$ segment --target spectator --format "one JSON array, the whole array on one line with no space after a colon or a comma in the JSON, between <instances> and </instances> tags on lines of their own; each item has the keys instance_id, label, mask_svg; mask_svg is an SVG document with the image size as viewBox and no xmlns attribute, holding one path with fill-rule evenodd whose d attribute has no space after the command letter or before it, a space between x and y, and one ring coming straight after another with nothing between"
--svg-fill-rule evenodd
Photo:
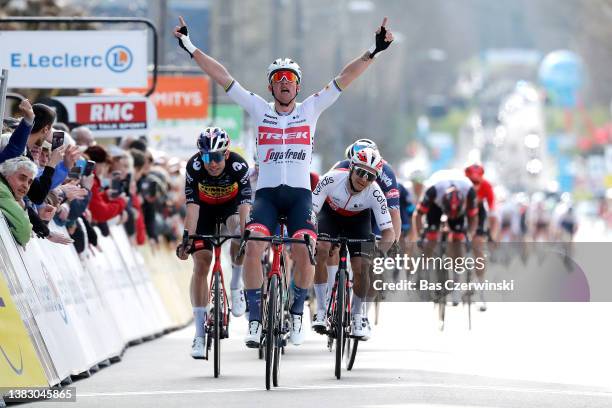
<instances>
[{"instance_id":1,"label":"spectator","mask_svg":"<svg viewBox=\"0 0 612 408\"><path fill-rule=\"evenodd\" d=\"M9 227L16 241L21 245L26 245L30 238L32 230L25 204L24 198L32 183L37 171L36 165L29 159L22 156L7 160L0 165L0 209L8 221Z\"/></svg>"},{"instance_id":2,"label":"spectator","mask_svg":"<svg viewBox=\"0 0 612 408\"><path fill-rule=\"evenodd\" d=\"M4 145L0 153L0 163L12 158L23 155L35 120L35 116L33 108L28 100L24 98L19 105L19 108L23 118L16 129L13 132L5 147Z\"/></svg>"},{"instance_id":3,"label":"spectator","mask_svg":"<svg viewBox=\"0 0 612 408\"><path fill-rule=\"evenodd\" d=\"M85 153L91 160L96 162L95 175L91 191L92 195L89 206L92 218L97 223L102 223L107 221L114 217L122 214L126 207L127 203L127 197L123 194L113 199L107 195L107 192L102 190L102 187L110 187L110 181L108 177L109 167L109 155L104 147L97 145L87 148Z\"/></svg>"},{"instance_id":4,"label":"spectator","mask_svg":"<svg viewBox=\"0 0 612 408\"><path fill-rule=\"evenodd\" d=\"M37 103L32 106L33 112L35 116L34 120L29 139L28 137L27 146L30 150L37 142L40 146L44 140L50 141L52 136L52 126L56 118L55 112L47 105Z\"/></svg>"},{"instance_id":5,"label":"spectator","mask_svg":"<svg viewBox=\"0 0 612 408\"><path fill-rule=\"evenodd\" d=\"M82 146L86 148L92 146L96 144L93 134L89 128L85 126L80 126L73 129L71 133L72 137L75 141L77 146Z\"/></svg>"}]
</instances>

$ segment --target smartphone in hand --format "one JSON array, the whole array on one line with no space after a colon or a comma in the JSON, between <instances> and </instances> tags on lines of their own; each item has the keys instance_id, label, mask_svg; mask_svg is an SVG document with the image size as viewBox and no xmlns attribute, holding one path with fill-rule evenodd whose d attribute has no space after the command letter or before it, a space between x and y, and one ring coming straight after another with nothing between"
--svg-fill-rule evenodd
<instances>
[{"instance_id":1,"label":"smartphone in hand","mask_svg":"<svg viewBox=\"0 0 612 408\"><path fill-rule=\"evenodd\" d=\"M60 147L64 144L64 132L62 131L54 131L52 137L52 150L54 150Z\"/></svg>"},{"instance_id":2,"label":"smartphone in hand","mask_svg":"<svg viewBox=\"0 0 612 408\"><path fill-rule=\"evenodd\" d=\"M86 176L90 176L93 172L95 168L96 164L97 163L91 160L88 160L85 165L83 172L83 176L88 177Z\"/></svg>"},{"instance_id":3,"label":"smartphone in hand","mask_svg":"<svg viewBox=\"0 0 612 408\"><path fill-rule=\"evenodd\" d=\"M78 166L75 166L71 168L68 175L68 178L75 179L79 179L81 175L82 171L82 167Z\"/></svg>"}]
</instances>

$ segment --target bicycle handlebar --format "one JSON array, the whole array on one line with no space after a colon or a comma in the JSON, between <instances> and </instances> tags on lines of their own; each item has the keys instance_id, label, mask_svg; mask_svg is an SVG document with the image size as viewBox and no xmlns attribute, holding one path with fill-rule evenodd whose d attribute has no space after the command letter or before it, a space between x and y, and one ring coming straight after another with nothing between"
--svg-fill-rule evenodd
<instances>
[{"instance_id":1,"label":"bicycle handlebar","mask_svg":"<svg viewBox=\"0 0 612 408\"><path fill-rule=\"evenodd\" d=\"M315 263L314 255L311 246L312 241L310 235L305 234L303 239L284 237L276 235L264 237L257 236L251 237L251 230L245 230L244 234L241 238L241 242L238 254L239 257L243 255L246 249L246 244L248 240L255 241L259 241L268 242L274 245L287 244L294 243L301 244L305 244L307 248L311 264L314 265Z\"/></svg>"},{"instance_id":2,"label":"bicycle handlebar","mask_svg":"<svg viewBox=\"0 0 612 408\"><path fill-rule=\"evenodd\" d=\"M196 234L192 235L188 235L186 240L198 240L198 239L210 241L214 246L222 246L222 244L231 239L240 239L243 237L240 235L205 235ZM185 242L185 234L183 237L183 242Z\"/></svg>"}]
</instances>

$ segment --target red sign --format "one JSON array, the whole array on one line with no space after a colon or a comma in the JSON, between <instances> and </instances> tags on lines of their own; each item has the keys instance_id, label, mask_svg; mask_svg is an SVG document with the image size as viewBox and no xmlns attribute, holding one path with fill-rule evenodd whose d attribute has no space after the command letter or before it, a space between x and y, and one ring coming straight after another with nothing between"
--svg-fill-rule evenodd
<instances>
[{"instance_id":1,"label":"red sign","mask_svg":"<svg viewBox=\"0 0 612 408\"><path fill-rule=\"evenodd\" d=\"M147 111L146 102L142 101L106 101L102 102L79 102L75 104L76 122L88 126L91 130L134 129L143 129L147 128Z\"/></svg>"},{"instance_id":2,"label":"red sign","mask_svg":"<svg viewBox=\"0 0 612 408\"><path fill-rule=\"evenodd\" d=\"M282 144L302 144L309 145L311 141L310 136L310 130L309 126L290 127L284 130L282 129L260 126L258 129L258 145L275 144L275 145Z\"/></svg>"}]
</instances>

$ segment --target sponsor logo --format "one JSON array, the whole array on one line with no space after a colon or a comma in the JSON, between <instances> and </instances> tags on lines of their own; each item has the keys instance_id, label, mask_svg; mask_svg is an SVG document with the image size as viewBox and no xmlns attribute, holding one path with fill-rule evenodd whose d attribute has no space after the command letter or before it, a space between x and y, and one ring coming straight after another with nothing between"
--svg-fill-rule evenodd
<instances>
[{"instance_id":1,"label":"sponsor logo","mask_svg":"<svg viewBox=\"0 0 612 408\"><path fill-rule=\"evenodd\" d=\"M265 117L268 118L276 120L278 119L278 117L267 114L264 114Z\"/></svg>"},{"instance_id":2,"label":"sponsor logo","mask_svg":"<svg viewBox=\"0 0 612 408\"><path fill-rule=\"evenodd\" d=\"M380 205L380 209L382 214L386 214L387 212L386 199L383 194L381 190L377 189L376 188L373 192L373 196Z\"/></svg>"},{"instance_id":3,"label":"sponsor logo","mask_svg":"<svg viewBox=\"0 0 612 408\"><path fill-rule=\"evenodd\" d=\"M277 121L272 121L267 119L263 119L263 121L261 122L268 124L277 125Z\"/></svg>"},{"instance_id":4,"label":"sponsor logo","mask_svg":"<svg viewBox=\"0 0 612 408\"><path fill-rule=\"evenodd\" d=\"M23 371L23 356L20 347L19 348L19 359L20 361L18 366L11 361L7 354L2 347L1 345L0 348L0 352L3 356L12 370L18 375L22 375ZM0 307L6 307L5 303L2 297L0 297Z\"/></svg>"},{"instance_id":5,"label":"sponsor logo","mask_svg":"<svg viewBox=\"0 0 612 408\"><path fill-rule=\"evenodd\" d=\"M200 160L194 160L193 165L193 169L197 171L199 171L201 170L201 166L202 166L200 162L198 161Z\"/></svg>"},{"instance_id":6,"label":"sponsor logo","mask_svg":"<svg viewBox=\"0 0 612 408\"><path fill-rule=\"evenodd\" d=\"M210 204L221 204L235 198L238 192L238 183L234 183L228 186L221 186L199 185L199 195L200 201Z\"/></svg>"},{"instance_id":7,"label":"sponsor logo","mask_svg":"<svg viewBox=\"0 0 612 408\"><path fill-rule=\"evenodd\" d=\"M75 105L76 118L76 122L86 125L92 129L99 130L141 129L147 128L147 113L146 102L142 101L116 101L118 102L109 101L107 102L80 102Z\"/></svg>"},{"instance_id":8,"label":"sponsor logo","mask_svg":"<svg viewBox=\"0 0 612 408\"><path fill-rule=\"evenodd\" d=\"M322 188L330 184L334 183L334 179L333 178L329 176L325 176L324 178L320 180L316 187L316 188L313 193L313 194L317 195L321 192Z\"/></svg>"},{"instance_id":9,"label":"sponsor logo","mask_svg":"<svg viewBox=\"0 0 612 408\"><path fill-rule=\"evenodd\" d=\"M105 57L105 61L108 68L112 71L117 73L121 73L127 71L131 66L133 61L133 57L131 51L126 47L122 45L117 45L110 48L107 52Z\"/></svg>"},{"instance_id":10,"label":"sponsor logo","mask_svg":"<svg viewBox=\"0 0 612 408\"><path fill-rule=\"evenodd\" d=\"M5 351L1 345L0 347L0 352L3 356L12 370L18 375L22 375L23 373L24 366L23 361L23 357L22 352L20 346L19 349L19 365L14 364L10 359Z\"/></svg>"},{"instance_id":11,"label":"sponsor logo","mask_svg":"<svg viewBox=\"0 0 612 408\"><path fill-rule=\"evenodd\" d=\"M385 196L386 196L387 199L392 198L397 198L400 196L399 192L400 191L396 189L392 189L388 191Z\"/></svg>"},{"instance_id":12,"label":"sponsor logo","mask_svg":"<svg viewBox=\"0 0 612 408\"><path fill-rule=\"evenodd\" d=\"M284 129L260 126L258 130L258 145L262 145L271 144L275 145L284 144L301 144L308 145L311 143L310 130L310 126L304 126L292 127Z\"/></svg>"},{"instance_id":13,"label":"sponsor logo","mask_svg":"<svg viewBox=\"0 0 612 408\"><path fill-rule=\"evenodd\" d=\"M303 149L299 151L296 151L289 149L286 151L277 152L273 149L269 149L266 154L265 158L262 163L273 162L277 162L282 160L285 161L291 161L298 160L302 161L306 159L306 151Z\"/></svg>"},{"instance_id":14,"label":"sponsor logo","mask_svg":"<svg viewBox=\"0 0 612 408\"><path fill-rule=\"evenodd\" d=\"M383 171L380 176L379 179L380 180L384 183L386 187L390 187L392 185L392 181L390 177Z\"/></svg>"},{"instance_id":15,"label":"sponsor logo","mask_svg":"<svg viewBox=\"0 0 612 408\"><path fill-rule=\"evenodd\" d=\"M239 162L235 162L232 164L232 168L237 172L244 168L245 166L245 164Z\"/></svg>"},{"instance_id":16,"label":"sponsor logo","mask_svg":"<svg viewBox=\"0 0 612 408\"><path fill-rule=\"evenodd\" d=\"M306 119L303 119L294 121L288 123L288 125L292 125L306 122Z\"/></svg>"},{"instance_id":17,"label":"sponsor logo","mask_svg":"<svg viewBox=\"0 0 612 408\"><path fill-rule=\"evenodd\" d=\"M186 179L187 183L191 183L193 182L193 178L188 171L187 173L186 171Z\"/></svg>"}]
</instances>

